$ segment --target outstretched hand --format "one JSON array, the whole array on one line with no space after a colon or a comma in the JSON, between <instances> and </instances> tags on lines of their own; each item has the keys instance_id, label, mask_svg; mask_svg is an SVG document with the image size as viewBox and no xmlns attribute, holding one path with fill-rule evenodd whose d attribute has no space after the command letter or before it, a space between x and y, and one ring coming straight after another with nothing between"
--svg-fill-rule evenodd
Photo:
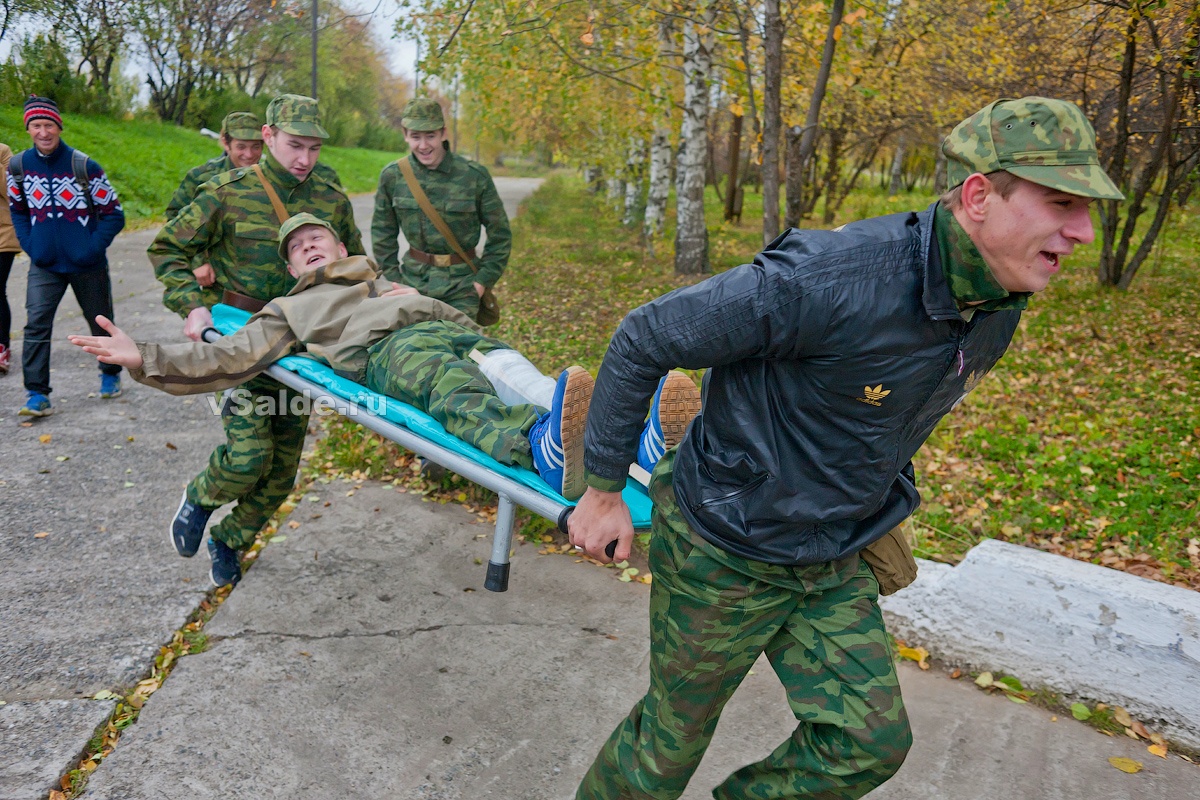
<instances>
[{"instance_id":1,"label":"outstretched hand","mask_svg":"<svg viewBox=\"0 0 1200 800\"><path fill-rule=\"evenodd\" d=\"M82 348L86 352L96 356L100 362L119 365L131 370L143 367L143 359L133 339L107 318L103 316L96 316L96 323L110 334L106 337L71 335L67 337L71 343Z\"/></svg>"}]
</instances>

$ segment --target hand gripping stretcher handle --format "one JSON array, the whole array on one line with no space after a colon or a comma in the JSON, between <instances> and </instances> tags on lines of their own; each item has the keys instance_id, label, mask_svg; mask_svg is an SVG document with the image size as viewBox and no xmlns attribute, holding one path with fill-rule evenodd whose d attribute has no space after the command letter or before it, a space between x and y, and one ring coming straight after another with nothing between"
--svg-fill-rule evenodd
<instances>
[{"instance_id":1,"label":"hand gripping stretcher handle","mask_svg":"<svg viewBox=\"0 0 1200 800\"><path fill-rule=\"evenodd\" d=\"M568 525L568 521L571 515L574 510L574 506L568 506L562 510L558 517L557 524L558 529L563 533L569 535ZM614 558L618 540L614 539L608 543L605 548L605 553L610 559Z\"/></svg>"}]
</instances>

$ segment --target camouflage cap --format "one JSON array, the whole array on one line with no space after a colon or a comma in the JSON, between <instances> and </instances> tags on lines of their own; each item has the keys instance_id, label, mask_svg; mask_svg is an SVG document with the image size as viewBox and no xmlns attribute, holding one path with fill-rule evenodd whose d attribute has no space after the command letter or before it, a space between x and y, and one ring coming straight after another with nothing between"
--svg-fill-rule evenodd
<instances>
[{"instance_id":1,"label":"camouflage cap","mask_svg":"<svg viewBox=\"0 0 1200 800\"><path fill-rule=\"evenodd\" d=\"M402 112L401 125L407 130L424 132L440 130L445 127L444 115L441 105L435 100L427 98L418 98L408 102Z\"/></svg>"},{"instance_id":2,"label":"camouflage cap","mask_svg":"<svg viewBox=\"0 0 1200 800\"><path fill-rule=\"evenodd\" d=\"M266 124L275 126L280 130L295 135L326 139L330 137L321 125L317 99L295 94L284 94L273 99L267 108L266 117Z\"/></svg>"},{"instance_id":3,"label":"camouflage cap","mask_svg":"<svg viewBox=\"0 0 1200 800\"><path fill-rule=\"evenodd\" d=\"M300 228L307 225L315 225L323 227L330 231L336 240L340 241L337 232L331 223L308 212L303 212L288 218L279 228L279 246L278 251L280 256L284 261L288 261L286 247L289 236Z\"/></svg>"},{"instance_id":4,"label":"camouflage cap","mask_svg":"<svg viewBox=\"0 0 1200 800\"><path fill-rule=\"evenodd\" d=\"M246 140L262 140L262 123L255 114L248 112L231 112L225 116L222 122L220 132L222 136L228 135L231 139Z\"/></svg>"},{"instance_id":5,"label":"camouflage cap","mask_svg":"<svg viewBox=\"0 0 1200 800\"><path fill-rule=\"evenodd\" d=\"M1031 182L1075 195L1099 199L1122 200L1123 195L1099 164L1095 131L1078 107L1072 103L1043 97L1031 96L1018 99L999 99L957 125L941 144L947 160L949 186L958 186L974 173L987 173L1004 170Z\"/></svg>"}]
</instances>

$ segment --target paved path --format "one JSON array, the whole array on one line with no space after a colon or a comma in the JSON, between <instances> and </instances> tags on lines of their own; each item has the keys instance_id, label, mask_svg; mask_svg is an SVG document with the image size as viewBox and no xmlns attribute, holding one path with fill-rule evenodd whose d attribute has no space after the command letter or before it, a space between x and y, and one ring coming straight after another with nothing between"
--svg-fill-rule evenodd
<instances>
[{"instance_id":1,"label":"paved path","mask_svg":"<svg viewBox=\"0 0 1200 800\"><path fill-rule=\"evenodd\" d=\"M517 547L510 592L496 596L481 589L491 530L459 508L430 504L386 486L337 484L317 486L291 516L300 526L270 546L208 626L210 650L184 659L92 778L87 798L364 797L451 799L566 800L607 733L646 686L647 587L616 582L612 571ZM186 480L202 466L221 433L204 397L182 400L132 384L115 402L86 397L99 383L93 363L67 350L65 334L83 328L77 307L68 299L60 310L54 365L56 415L23 428L14 413L23 399L18 372L0 380L0 702L0 800L42 799L111 711L111 701L88 700L97 691L127 688L146 675L156 651L180 627L208 590L206 558L179 559L167 542L166 527ZM900 671L918 743L901 773L871 797L922 800L1192 798L1200 795L1200 770L1176 758L1158 760L1132 740L1107 738L1078 723L984 694L968 683L904 664ZM685 800L698 800L729 771L768 752L792 727L780 686L762 662L733 700ZM111 251L118 321L140 339L179 339L180 320L164 310L143 252L154 231L123 235ZM1125 776L1107 763L1109 756L1130 756L1146 764L1143 773ZM501 190L511 203L534 187L500 179ZM360 226L369 229L370 196L354 199ZM8 296L24 297L19 275L14 275Z\"/></svg>"}]
</instances>

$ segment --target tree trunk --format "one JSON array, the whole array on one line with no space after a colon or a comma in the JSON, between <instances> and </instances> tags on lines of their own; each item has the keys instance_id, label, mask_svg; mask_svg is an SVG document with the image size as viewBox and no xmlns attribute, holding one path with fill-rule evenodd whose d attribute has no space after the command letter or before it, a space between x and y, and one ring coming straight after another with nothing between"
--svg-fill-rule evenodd
<instances>
[{"instance_id":1,"label":"tree trunk","mask_svg":"<svg viewBox=\"0 0 1200 800\"><path fill-rule=\"evenodd\" d=\"M627 227L633 226L637 220L641 197L644 156L643 141L631 135L627 150L627 154L625 166L625 179L624 212L622 220L622 224Z\"/></svg>"},{"instance_id":2,"label":"tree trunk","mask_svg":"<svg viewBox=\"0 0 1200 800\"><path fill-rule=\"evenodd\" d=\"M761 145L761 172L763 203L763 242L764 246L780 234L779 146L782 132L781 100L782 46L784 33L779 0L764 0L764 74L763 97L763 125Z\"/></svg>"},{"instance_id":3,"label":"tree trunk","mask_svg":"<svg viewBox=\"0 0 1200 800\"><path fill-rule=\"evenodd\" d=\"M608 203L614 207L622 203L625 192L625 181L619 178L614 177L606 179L606 199Z\"/></svg>"},{"instance_id":4,"label":"tree trunk","mask_svg":"<svg viewBox=\"0 0 1200 800\"><path fill-rule=\"evenodd\" d=\"M696 274L710 271L707 232L704 213L704 194L707 146L708 91L715 37L712 26L715 19L715 4L708 4L699 9L700 23L689 20L684 25L683 65L685 78L683 140L679 160L680 172L677 197L677 224L675 242L675 271L679 274Z\"/></svg>"},{"instance_id":5,"label":"tree trunk","mask_svg":"<svg viewBox=\"0 0 1200 800\"><path fill-rule=\"evenodd\" d=\"M935 151L934 193L940 196L948 190L947 163L944 152L939 144Z\"/></svg>"},{"instance_id":6,"label":"tree trunk","mask_svg":"<svg viewBox=\"0 0 1200 800\"><path fill-rule=\"evenodd\" d=\"M888 195L893 196L898 195L903 187L903 165L906 152L906 147L907 143L904 137L900 135L893 156L890 173L890 180L888 190Z\"/></svg>"},{"instance_id":7,"label":"tree trunk","mask_svg":"<svg viewBox=\"0 0 1200 800\"><path fill-rule=\"evenodd\" d=\"M670 165L671 155L669 117L665 117L660 125L656 126L650 147L650 160L649 187L644 219L644 234L648 247L653 255L653 242L661 236L670 185Z\"/></svg>"},{"instance_id":8,"label":"tree trunk","mask_svg":"<svg viewBox=\"0 0 1200 800\"><path fill-rule=\"evenodd\" d=\"M738 185L738 169L740 164L741 134L743 119L742 114L734 114L729 146L729 170L726 193L724 218L727 222L733 219L735 202Z\"/></svg>"},{"instance_id":9,"label":"tree trunk","mask_svg":"<svg viewBox=\"0 0 1200 800\"><path fill-rule=\"evenodd\" d=\"M787 201L785 224L789 226L798 225L803 211L803 193L805 174L815 151L817 129L820 117L820 109L826 92L835 49L837 32L843 16L845 0L833 0L829 25L823 49L820 68L812 90L812 95L803 129L795 126L789 129L787 177L788 181L786 189Z\"/></svg>"}]
</instances>

